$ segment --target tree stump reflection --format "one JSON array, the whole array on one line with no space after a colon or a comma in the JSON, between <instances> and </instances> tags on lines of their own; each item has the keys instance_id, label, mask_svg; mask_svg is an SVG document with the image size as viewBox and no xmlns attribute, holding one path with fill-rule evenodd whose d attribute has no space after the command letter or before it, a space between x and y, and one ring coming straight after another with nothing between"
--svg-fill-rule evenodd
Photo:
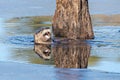
<instances>
[{"instance_id":1,"label":"tree stump reflection","mask_svg":"<svg viewBox=\"0 0 120 80\"><path fill-rule=\"evenodd\" d=\"M37 54L42 58L46 60L51 59L51 58L54 59L54 64L57 66L55 67L64 68L87 68L88 64L88 60L90 53L90 45L86 44L88 43L82 42L78 42L80 43L74 42L76 43L72 42L67 42L67 44L63 43L57 44L51 45L53 46L49 45L35 45L35 48L34 49ZM50 56L53 55L52 57Z\"/></svg>"},{"instance_id":2,"label":"tree stump reflection","mask_svg":"<svg viewBox=\"0 0 120 80\"><path fill-rule=\"evenodd\" d=\"M87 43L83 42L81 42L78 44L69 43L68 45L59 45L55 46L52 48L52 52L54 56L54 59L56 67L65 68L87 68L88 64L88 60L90 53L90 47Z\"/></svg>"}]
</instances>

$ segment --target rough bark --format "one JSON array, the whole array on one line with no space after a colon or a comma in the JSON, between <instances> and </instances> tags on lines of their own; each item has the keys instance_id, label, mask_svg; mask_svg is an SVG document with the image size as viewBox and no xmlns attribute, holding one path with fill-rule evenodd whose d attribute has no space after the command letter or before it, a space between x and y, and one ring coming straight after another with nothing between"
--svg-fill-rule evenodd
<instances>
[{"instance_id":1,"label":"rough bark","mask_svg":"<svg viewBox=\"0 0 120 80\"><path fill-rule=\"evenodd\" d=\"M56 9L53 19L53 33L55 36L56 37L63 37L73 39L90 39L94 38L94 35L92 27L91 20L88 8L88 0L56 0Z\"/></svg>"},{"instance_id":2,"label":"rough bark","mask_svg":"<svg viewBox=\"0 0 120 80\"><path fill-rule=\"evenodd\" d=\"M75 44L75 45L71 43L66 45L58 45L53 47L52 50L53 56L54 54L54 59L56 67L65 68L87 68L88 64L88 60L90 53L90 46L87 44L83 42L82 42L78 45Z\"/></svg>"}]
</instances>

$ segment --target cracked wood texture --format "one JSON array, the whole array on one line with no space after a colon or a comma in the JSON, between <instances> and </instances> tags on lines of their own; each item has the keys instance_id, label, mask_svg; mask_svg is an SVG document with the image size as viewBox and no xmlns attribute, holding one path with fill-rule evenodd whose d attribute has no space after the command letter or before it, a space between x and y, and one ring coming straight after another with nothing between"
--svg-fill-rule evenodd
<instances>
[{"instance_id":1,"label":"cracked wood texture","mask_svg":"<svg viewBox=\"0 0 120 80\"><path fill-rule=\"evenodd\" d=\"M55 37L62 37L70 39L93 39L94 37L94 35L92 27L91 18L89 12L88 4L88 0L56 0L56 7L55 14L54 14L52 27L53 29L53 33Z\"/></svg>"}]
</instances>

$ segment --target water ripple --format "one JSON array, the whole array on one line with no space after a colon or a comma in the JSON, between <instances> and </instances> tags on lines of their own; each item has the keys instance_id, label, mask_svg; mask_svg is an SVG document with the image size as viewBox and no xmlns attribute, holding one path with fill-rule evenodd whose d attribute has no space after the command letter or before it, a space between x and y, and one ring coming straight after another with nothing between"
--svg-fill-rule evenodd
<instances>
[{"instance_id":1,"label":"water ripple","mask_svg":"<svg viewBox=\"0 0 120 80\"><path fill-rule=\"evenodd\" d=\"M34 41L33 36L27 36L29 35L25 36L26 35L22 36L13 36L9 38L9 42L12 44L21 45L33 45L34 43Z\"/></svg>"}]
</instances>

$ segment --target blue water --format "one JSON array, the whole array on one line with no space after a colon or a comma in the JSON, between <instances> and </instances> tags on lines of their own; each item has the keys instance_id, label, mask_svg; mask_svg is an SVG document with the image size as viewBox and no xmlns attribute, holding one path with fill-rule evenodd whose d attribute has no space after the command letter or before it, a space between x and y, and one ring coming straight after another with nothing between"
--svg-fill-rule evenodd
<instances>
[{"instance_id":1,"label":"blue water","mask_svg":"<svg viewBox=\"0 0 120 80\"><path fill-rule=\"evenodd\" d=\"M30 35L33 35L35 31L33 28L34 27L25 26L21 25L24 23L6 23L4 22L6 18L8 19L16 17L21 17L46 15L52 15L54 14L55 6L55 0L31 0L0 0L0 46L1 44L0 49L0 61L22 62L25 63L45 64L51 64L49 60L48 62L41 59L34 53L33 48L33 42L31 42L33 38L34 37ZM92 48L91 51L91 55L88 68L91 69L99 70L109 72L115 72L120 73L120 68L119 70L120 64L120 31L120 26L94 26L95 38L95 39L91 41L87 41L91 44ZM90 13L93 14L104 14L108 15L115 14L120 14L120 1L118 0L89 0Z\"/></svg>"}]
</instances>

